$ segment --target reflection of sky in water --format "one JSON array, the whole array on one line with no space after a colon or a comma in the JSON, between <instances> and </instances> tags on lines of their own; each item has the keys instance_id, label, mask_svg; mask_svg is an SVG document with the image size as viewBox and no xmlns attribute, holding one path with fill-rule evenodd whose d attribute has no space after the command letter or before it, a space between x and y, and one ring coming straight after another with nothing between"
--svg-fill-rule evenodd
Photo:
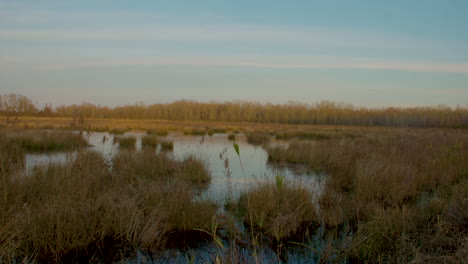
<instances>
[{"instance_id":1,"label":"reflection of sky in water","mask_svg":"<svg viewBox=\"0 0 468 264\"><path fill-rule=\"evenodd\" d=\"M305 173L296 173L290 168L278 168L267 164L268 155L264 149L260 147L247 144L245 135L236 135L236 140L240 149L240 157L244 169L245 175L244 175L240 161L233 147L233 142L228 140L226 134L216 134L212 136L186 136L180 133L173 133L168 136L160 138L174 141L174 149L171 155L178 160L182 160L191 155L193 155L205 161L212 175L211 183L208 189L202 196L216 199L222 201L227 197L228 191L228 180L227 173L231 174L232 193L235 198L240 192L262 180L267 179L274 180L275 175L281 174L286 178L312 190L314 194L319 194L323 181L323 177L319 177ZM110 162L118 150L118 144L113 144L114 135L103 132L94 132L89 135L84 135L92 146L91 149L100 153ZM34 166L50 163L63 163L76 156L76 152L56 152L52 153L30 154L26 155L26 172L30 172ZM133 136L137 137L136 150L141 150L141 138L146 134L141 132L130 132L119 137L129 136ZM225 167L225 159L228 159L228 168Z\"/></svg>"}]
</instances>

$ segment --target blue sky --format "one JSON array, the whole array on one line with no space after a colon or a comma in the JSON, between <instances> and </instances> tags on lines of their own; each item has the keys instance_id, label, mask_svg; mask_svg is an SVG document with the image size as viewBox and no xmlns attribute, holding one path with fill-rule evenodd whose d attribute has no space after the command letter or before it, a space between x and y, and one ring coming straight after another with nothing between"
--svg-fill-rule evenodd
<instances>
[{"instance_id":1,"label":"blue sky","mask_svg":"<svg viewBox=\"0 0 468 264\"><path fill-rule=\"evenodd\" d=\"M293 101L311 103L328 100L372 107L386 106L455 105L468 106L468 100L468 1L278 1L274 0L266 1L119 1L112 0L76 1L0 1L0 93L18 93L28 96L38 103L67 104L86 102L114 106L140 101L149 104L185 99L201 101L226 101L241 100L278 103Z\"/></svg>"}]
</instances>

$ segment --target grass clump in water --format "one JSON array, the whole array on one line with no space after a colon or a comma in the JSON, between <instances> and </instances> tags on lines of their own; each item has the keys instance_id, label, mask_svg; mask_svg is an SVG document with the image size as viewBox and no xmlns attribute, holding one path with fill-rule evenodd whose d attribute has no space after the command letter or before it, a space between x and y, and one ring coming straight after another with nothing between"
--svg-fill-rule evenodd
<instances>
[{"instance_id":1,"label":"grass clump in water","mask_svg":"<svg viewBox=\"0 0 468 264\"><path fill-rule=\"evenodd\" d=\"M125 128L114 128L108 132L111 134L118 135L122 135L126 132L130 130L131 129Z\"/></svg>"},{"instance_id":2,"label":"grass clump in water","mask_svg":"<svg viewBox=\"0 0 468 264\"><path fill-rule=\"evenodd\" d=\"M235 134L229 134L227 138L229 139L227 140L234 141L235 141L236 137L235 138Z\"/></svg>"},{"instance_id":3,"label":"grass clump in water","mask_svg":"<svg viewBox=\"0 0 468 264\"><path fill-rule=\"evenodd\" d=\"M160 142L157 136L153 134L149 134L151 135L146 135L142 137L141 142L142 146L145 147L157 147L157 146Z\"/></svg>"},{"instance_id":4,"label":"grass clump in water","mask_svg":"<svg viewBox=\"0 0 468 264\"><path fill-rule=\"evenodd\" d=\"M254 187L249 191L241 195L237 203L237 207L243 219L246 226L252 226L278 242L289 239L301 237L306 229L310 228L318 222L318 218L312 200L312 194L307 190L297 185L287 182L281 177L277 177L276 183L270 182L261 183Z\"/></svg>"},{"instance_id":5,"label":"grass clump in water","mask_svg":"<svg viewBox=\"0 0 468 264\"><path fill-rule=\"evenodd\" d=\"M256 131L252 131L254 132L250 132L246 133L248 143L254 145L262 145L266 144L270 142L270 136L268 133L264 132Z\"/></svg>"},{"instance_id":6,"label":"grass clump in water","mask_svg":"<svg viewBox=\"0 0 468 264\"><path fill-rule=\"evenodd\" d=\"M118 138L119 147L124 148L135 148L136 141L136 137L134 136L124 136L126 137L122 137Z\"/></svg>"},{"instance_id":7,"label":"grass clump in water","mask_svg":"<svg viewBox=\"0 0 468 264\"><path fill-rule=\"evenodd\" d=\"M204 187L211 181L211 175L207 168L205 163L199 159L193 156L187 158L181 162L174 160L164 153L159 153L149 150L143 150L139 152L133 152L125 151L118 153L114 159L114 166L117 173L122 173L126 175L133 175L135 182L137 179L142 180L164 180L181 181L197 187Z\"/></svg>"},{"instance_id":8,"label":"grass clump in water","mask_svg":"<svg viewBox=\"0 0 468 264\"><path fill-rule=\"evenodd\" d=\"M173 150L174 148L174 142L169 140L161 140L160 143L161 149L164 150Z\"/></svg>"},{"instance_id":9,"label":"grass clump in water","mask_svg":"<svg viewBox=\"0 0 468 264\"><path fill-rule=\"evenodd\" d=\"M89 146L88 142L79 134L68 131L37 131L31 130L29 131L17 131L14 133L10 132L6 134L5 138L6 138L15 144L18 144L24 151L28 152L51 151L59 151L75 149Z\"/></svg>"},{"instance_id":10,"label":"grass clump in water","mask_svg":"<svg viewBox=\"0 0 468 264\"><path fill-rule=\"evenodd\" d=\"M202 186L206 185L210 182L211 178L210 172L207 169L205 163L201 160L193 156L190 156L181 163L182 167L181 174L181 178L198 186Z\"/></svg>"}]
</instances>

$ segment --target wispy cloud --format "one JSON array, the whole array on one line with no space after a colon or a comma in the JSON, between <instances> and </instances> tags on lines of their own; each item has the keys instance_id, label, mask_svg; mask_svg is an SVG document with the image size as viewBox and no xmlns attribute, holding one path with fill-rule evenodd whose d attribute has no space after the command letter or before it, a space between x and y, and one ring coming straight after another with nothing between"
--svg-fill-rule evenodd
<instances>
[{"instance_id":1,"label":"wispy cloud","mask_svg":"<svg viewBox=\"0 0 468 264\"><path fill-rule=\"evenodd\" d=\"M53 58L45 56L32 56L27 57L7 56L0 57L0 67L6 70L60 70L83 69L125 67L157 67L176 66L199 67L243 67L258 68L281 69L340 69L363 70L399 71L414 72L468 74L468 63L440 63L424 61L380 60L365 58L333 57L320 56L312 57L284 56L271 56L267 57L249 56L237 56L164 56L148 58L121 57L101 57L97 59L78 57L57 57Z\"/></svg>"},{"instance_id":2,"label":"wispy cloud","mask_svg":"<svg viewBox=\"0 0 468 264\"><path fill-rule=\"evenodd\" d=\"M41 30L0 28L0 39L9 40L54 41L155 41L191 42L229 43L261 43L267 45L280 44L324 46L349 47L402 48L417 48L423 46L431 46L435 43L423 42L404 36L385 35L377 32L370 32L353 29L330 28L324 27L310 27L294 28L266 25L241 25L201 25L197 26L183 25L144 25L127 26L115 28L115 26L97 30L93 28L80 28L60 30L45 29Z\"/></svg>"}]
</instances>

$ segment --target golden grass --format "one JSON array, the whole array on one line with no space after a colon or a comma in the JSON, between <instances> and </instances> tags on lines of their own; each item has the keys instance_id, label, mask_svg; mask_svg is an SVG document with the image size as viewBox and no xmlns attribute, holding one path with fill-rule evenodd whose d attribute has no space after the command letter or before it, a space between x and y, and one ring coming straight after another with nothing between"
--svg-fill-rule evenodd
<instances>
[{"instance_id":1,"label":"golden grass","mask_svg":"<svg viewBox=\"0 0 468 264\"><path fill-rule=\"evenodd\" d=\"M118 144L119 142L119 147L124 148L131 148L131 149L136 147L136 137L134 136L124 136L122 137L118 137L117 140Z\"/></svg>"},{"instance_id":2,"label":"golden grass","mask_svg":"<svg viewBox=\"0 0 468 264\"><path fill-rule=\"evenodd\" d=\"M352 231L348 238L351 242L343 252L349 261L363 263L414 263L435 262L466 263L467 250L466 237L468 156L468 134L465 130L449 129L397 129L389 128L332 130L336 128L296 126L272 127L267 124L261 131L285 131L293 129L305 132L318 130L330 133L357 134L358 136L332 136L326 139L292 141L288 147L266 147L271 163L302 163L328 175L322 195L317 204L312 204L311 193L302 187L278 177L275 182L268 182L256 185L242 195L235 205L247 229L253 227L253 240L261 234L281 243L302 238L314 230L315 224L323 223L329 233L338 233L348 228ZM96 258L108 261L119 260L137 248L150 251L158 251L174 246L187 246L188 237L198 240L210 238L203 230L213 230L213 220L218 206L210 200L194 200L194 195L210 183L210 174L202 160L192 157L180 162L152 149L144 149L140 152L122 150L114 157L111 170L100 154L80 152L76 159L61 165L51 165L36 168L30 177L17 177L24 163L25 145L9 140L12 129L0 133L0 261L27 259L40 262L85 262ZM181 132L190 127L206 130L207 124L178 123ZM216 228L210 236L216 238Z\"/></svg>"},{"instance_id":3,"label":"golden grass","mask_svg":"<svg viewBox=\"0 0 468 264\"><path fill-rule=\"evenodd\" d=\"M160 140L160 143L159 141L162 150L173 150L174 146L174 142L170 140Z\"/></svg>"},{"instance_id":4,"label":"golden grass","mask_svg":"<svg viewBox=\"0 0 468 264\"><path fill-rule=\"evenodd\" d=\"M209 230L218 205L210 200L194 200L194 190L193 183L199 181L197 172L206 172L202 164L193 159L188 162L179 162L153 152L121 152L113 161L114 166L111 171L102 155L94 152L79 152L75 160L71 160L64 164L53 164L36 168L30 177L17 177L11 169L11 156L2 151L0 155L0 169L2 185L9 188L1 188L0 212L0 260L8 262L24 258L40 262L85 262L98 259L109 261L117 260L139 248L151 251L160 250L173 246L184 246L177 243L185 240L186 234L196 238L204 237L198 229ZM21 153L12 148L8 154L15 153L20 161ZM1 143L0 149L11 148L12 144Z\"/></svg>"},{"instance_id":5,"label":"golden grass","mask_svg":"<svg viewBox=\"0 0 468 264\"><path fill-rule=\"evenodd\" d=\"M454 224L446 220L451 200L458 201L454 214L459 218L462 211L467 211L466 193L453 191L448 195L441 197L438 193L439 189L459 189L466 184L468 173L468 134L463 130L449 130L419 130L383 131L376 133L368 133L358 138L343 138L324 141L300 142L291 143L288 147L275 147L267 148L270 162L297 163L307 164L313 169L326 172L329 176L319 203L322 221L331 229L335 227L351 226L357 232L347 256L356 261L372 263L379 262L409 262L421 254L434 256L430 251L442 250L449 257L460 261L457 251L463 251L466 246L464 239L451 233L443 234L445 228L440 228L439 224L443 223L448 228L460 228L460 223ZM424 241L432 232L438 232L455 246L450 250L439 249L442 245L437 243L425 249ZM420 202L423 196L429 196L428 201Z\"/></svg>"},{"instance_id":6,"label":"golden grass","mask_svg":"<svg viewBox=\"0 0 468 264\"><path fill-rule=\"evenodd\" d=\"M247 227L252 227L259 230L268 236L275 239L278 243L283 240L302 236L304 231L312 225L317 223L318 219L315 208L312 202L312 194L307 190L298 185L283 181L279 183L277 178L277 183L269 182L260 183L247 192L241 195L236 205L241 214L244 222Z\"/></svg>"},{"instance_id":7,"label":"golden grass","mask_svg":"<svg viewBox=\"0 0 468 264\"><path fill-rule=\"evenodd\" d=\"M235 134L229 134L227 138L229 139L227 140L234 141L235 141L236 137Z\"/></svg>"},{"instance_id":8,"label":"golden grass","mask_svg":"<svg viewBox=\"0 0 468 264\"><path fill-rule=\"evenodd\" d=\"M163 136L167 136L168 134L168 130L166 129L149 129L145 132L149 135Z\"/></svg>"},{"instance_id":9,"label":"golden grass","mask_svg":"<svg viewBox=\"0 0 468 264\"><path fill-rule=\"evenodd\" d=\"M251 132L247 132L246 134L248 143L254 145L262 145L266 144L270 142L270 136L268 133L260 131L253 131Z\"/></svg>"},{"instance_id":10,"label":"golden grass","mask_svg":"<svg viewBox=\"0 0 468 264\"><path fill-rule=\"evenodd\" d=\"M157 136L154 134L150 134L142 137L141 141L142 147L157 147L158 143L159 145L159 140Z\"/></svg>"},{"instance_id":11,"label":"golden grass","mask_svg":"<svg viewBox=\"0 0 468 264\"><path fill-rule=\"evenodd\" d=\"M29 152L50 151L59 151L75 149L89 146L87 141L79 134L68 131L45 131L9 129L6 131L1 133L4 140L9 141L13 144L18 144L24 150Z\"/></svg>"},{"instance_id":12,"label":"golden grass","mask_svg":"<svg viewBox=\"0 0 468 264\"><path fill-rule=\"evenodd\" d=\"M175 121L147 119L115 119L93 118L84 119L88 128L89 126L92 131L109 131L116 129L115 131L157 131L176 131L181 132L194 130L203 130L212 129L214 133L224 133L230 131L238 132L242 130L257 131L271 131L276 134L309 133L318 132L327 133L333 131L354 134L358 134L362 131L398 130L401 128L381 127L341 126L337 125L310 125L267 123L237 122L213 122L191 121ZM21 128L40 129L71 129L70 124L73 118L21 116L15 127ZM6 120L6 116L0 116L0 125L5 127L10 126Z\"/></svg>"}]
</instances>

